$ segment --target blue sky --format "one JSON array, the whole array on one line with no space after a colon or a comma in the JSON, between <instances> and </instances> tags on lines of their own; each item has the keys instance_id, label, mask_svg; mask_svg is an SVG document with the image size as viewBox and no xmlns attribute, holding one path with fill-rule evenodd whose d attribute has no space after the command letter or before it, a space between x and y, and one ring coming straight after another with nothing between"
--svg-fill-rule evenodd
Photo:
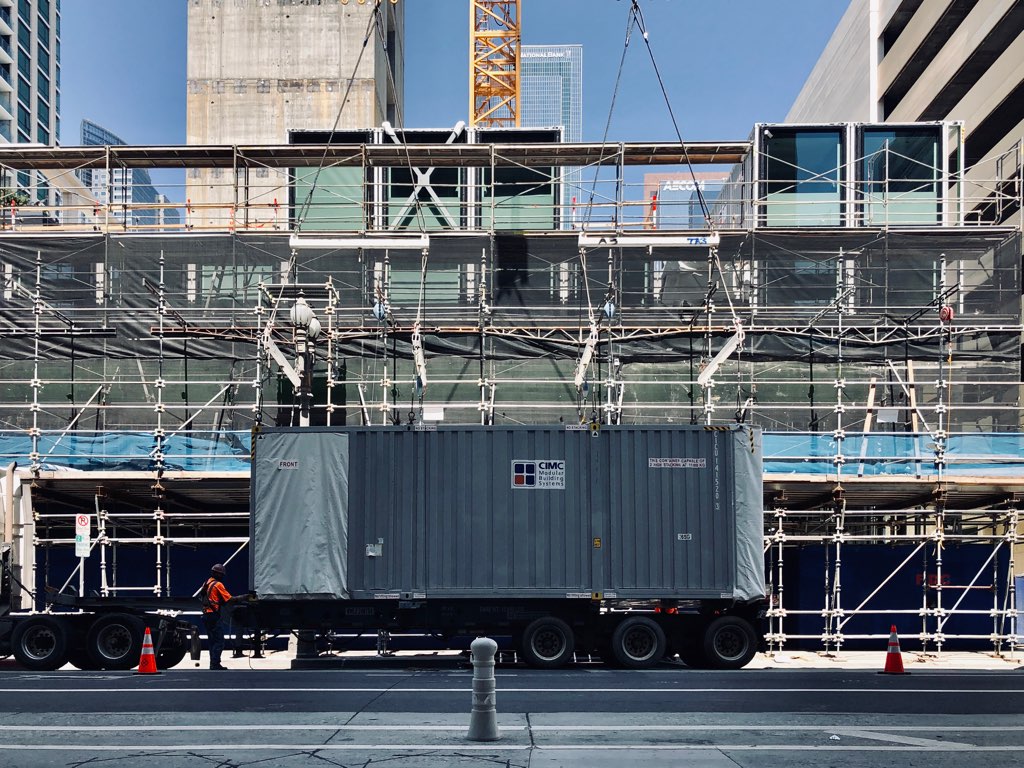
<instances>
[{"instance_id":1,"label":"blue sky","mask_svg":"<svg viewBox=\"0 0 1024 768\"><path fill-rule=\"evenodd\" d=\"M651 45L685 140L746 139L754 122L782 120L848 4L848 0L641 0ZM64 0L62 7L62 68L61 143L78 145L80 120L88 117L134 144L182 144L185 136L186 0ZM406 3L406 124L413 127L444 127L468 116L468 0L399 0ZM524 44L584 44L584 140L600 140L608 117L616 74L623 49L629 4L624 0L522 0ZM608 136L614 140L668 140L675 137L643 39L633 34Z\"/></svg>"}]
</instances>

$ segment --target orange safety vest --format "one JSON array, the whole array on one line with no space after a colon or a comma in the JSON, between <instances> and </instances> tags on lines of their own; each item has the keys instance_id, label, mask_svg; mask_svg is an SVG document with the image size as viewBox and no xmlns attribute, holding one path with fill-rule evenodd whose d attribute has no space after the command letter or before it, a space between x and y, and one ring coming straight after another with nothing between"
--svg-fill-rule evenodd
<instances>
[{"instance_id":1,"label":"orange safety vest","mask_svg":"<svg viewBox=\"0 0 1024 768\"><path fill-rule=\"evenodd\" d=\"M203 609L204 613L212 613L220 610L223 605L232 597L220 581L210 577L205 584L203 590L204 597L203 602Z\"/></svg>"}]
</instances>

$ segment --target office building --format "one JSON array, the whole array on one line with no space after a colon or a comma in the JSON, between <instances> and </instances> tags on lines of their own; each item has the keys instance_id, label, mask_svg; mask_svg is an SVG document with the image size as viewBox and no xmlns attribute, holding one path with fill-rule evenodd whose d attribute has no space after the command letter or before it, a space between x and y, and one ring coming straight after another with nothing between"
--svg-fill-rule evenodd
<instances>
[{"instance_id":1,"label":"office building","mask_svg":"<svg viewBox=\"0 0 1024 768\"><path fill-rule=\"evenodd\" d=\"M523 45L520 50L520 97L519 114L521 127L561 127L563 142L582 142L582 61L583 51L581 45ZM573 227L577 206L573 204L574 200L582 201L581 174L579 168L564 168L563 203L560 217L564 227Z\"/></svg>"},{"instance_id":2,"label":"office building","mask_svg":"<svg viewBox=\"0 0 1024 768\"><path fill-rule=\"evenodd\" d=\"M787 116L786 123L819 123L841 121L899 123L949 121L963 121L964 152L955 164L965 170L966 221L1004 222L1019 210L1005 204L999 188L1020 174L1020 142L1024 132L1024 4L1011 0L853 0ZM898 146L890 142L886 145L895 155L910 156L918 145L912 138ZM852 147L857 162L871 163L879 148Z\"/></svg>"},{"instance_id":3,"label":"office building","mask_svg":"<svg viewBox=\"0 0 1024 768\"><path fill-rule=\"evenodd\" d=\"M131 224L142 226L155 226L161 222L161 211L155 207L161 196L154 187L148 170L141 168L132 169L112 168L108 169L82 169L77 172L78 177L89 190L100 206L110 206L110 217L121 222L126 215L131 217ZM91 121L83 120L81 124L81 145L86 146L122 146L127 144L121 137Z\"/></svg>"}]
</instances>

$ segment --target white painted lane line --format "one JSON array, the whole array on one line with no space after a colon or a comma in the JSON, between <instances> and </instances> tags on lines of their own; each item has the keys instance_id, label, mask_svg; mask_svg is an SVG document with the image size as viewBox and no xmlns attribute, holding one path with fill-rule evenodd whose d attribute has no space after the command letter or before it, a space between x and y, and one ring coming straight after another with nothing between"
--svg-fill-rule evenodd
<instances>
[{"instance_id":1,"label":"white painted lane line","mask_svg":"<svg viewBox=\"0 0 1024 768\"><path fill-rule=\"evenodd\" d=\"M758 725L679 724L647 725L609 725L605 726L577 725L531 725L532 731L573 731L577 732L632 731L770 731L817 732L839 733L843 731L879 729L877 724L860 725L847 723L842 725L794 725L767 723ZM1024 731L1024 726L984 726L960 725L944 723L941 727L931 726L885 726L880 730L904 732L926 732L930 733L954 731L1001 732Z\"/></svg>"},{"instance_id":2,"label":"white painted lane line","mask_svg":"<svg viewBox=\"0 0 1024 768\"><path fill-rule=\"evenodd\" d=\"M930 747L944 747L974 750L975 745L967 743L934 739L925 739L907 736L900 736L877 731L841 729L837 729L835 733L842 736L853 737L913 746Z\"/></svg>"},{"instance_id":3,"label":"white painted lane line","mask_svg":"<svg viewBox=\"0 0 1024 768\"><path fill-rule=\"evenodd\" d=\"M671 731L692 732L728 732L735 731L758 732L824 732L871 738L899 740L898 736L887 736L885 732L916 733L959 732L1024 732L1024 726L981 726L946 724L940 727L930 726L886 726L880 730L876 724L860 725L847 723L843 725L796 725L774 724L749 725L685 724L637 725L532 725L529 729L538 732L594 732L598 733ZM0 725L0 732L122 732L125 728L145 732L176 731L243 731L252 730L275 731L428 731L433 732L464 731L468 725L468 716L465 723L446 725L351 725L307 724L159 725L129 722L117 726L82 725ZM499 723L501 731L526 731L528 726ZM935 741L940 744L956 742ZM503 713L511 716L519 713Z\"/></svg>"},{"instance_id":4,"label":"white painted lane line","mask_svg":"<svg viewBox=\"0 0 1024 768\"><path fill-rule=\"evenodd\" d=\"M419 731L465 731L469 723L468 716L465 723L449 725L336 725L315 724L311 725L295 724L204 725L160 725L127 723L116 726L98 726L0 725L0 732L63 732L67 731L88 732L115 732L130 728L134 731L156 732L163 731L236 731L251 730L274 731ZM526 725L511 725L499 724L502 731L526 731Z\"/></svg>"},{"instance_id":5,"label":"white painted lane line","mask_svg":"<svg viewBox=\"0 0 1024 768\"><path fill-rule=\"evenodd\" d=\"M730 687L710 688L549 688L507 687L498 686L497 693L584 693L643 694L738 693L776 693L843 694L856 693L885 694L1002 695L1024 694L1024 688L970 689L888 688L814 688L798 687L776 688L744 688ZM435 688L327 687L215 687L149 687L141 683L136 687L88 688L10 688L5 691L6 697L22 693L49 694L90 693L207 693L212 690L221 693L381 693L468 693L470 688L439 687Z\"/></svg>"},{"instance_id":6,"label":"white painted lane line","mask_svg":"<svg viewBox=\"0 0 1024 768\"><path fill-rule=\"evenodd\" d=\"M573 744L546 746L540 745L512 745L492 743L485 745L457 744L268 744L219 743L215 744L181 744L154 746L140 745L112 745L68 744L64 745L2 744L3 750L38 751L112 752L156 752L165 753L199 751L221 754L227 751L286 751L297 752L316 751L380 751L397 752L430 750L437 753L475 751L527 751L556 752L560 751L655 750L680 752L695 751L755 751L904 752L964 752L963 746L950 747L941 743L934 746L876 745L770 745L738 744L699 745L663 744ZM1002 745L998 746L971 746L971 752L1020 752L1024 745Z\"/></svg>"}]
</instances>

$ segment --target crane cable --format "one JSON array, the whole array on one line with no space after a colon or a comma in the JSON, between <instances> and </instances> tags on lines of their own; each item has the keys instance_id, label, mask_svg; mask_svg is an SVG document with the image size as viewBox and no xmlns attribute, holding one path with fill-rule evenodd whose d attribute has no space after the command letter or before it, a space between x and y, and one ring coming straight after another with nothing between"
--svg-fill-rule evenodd
<instances>
[{"instance_id":1,"label":"crane cable","mask_svg":"<svg viewBox=\"0 0 1024 768\"><path fill-rule=\"evenodd\" d=\"M312 198L317 186L321 172L324 168L329 150L340 123L343 111L351 91L364 54L378 20L379 11L382 0L375 0L374 12L370 15L357 58L353 68L352 75L348 80L345 92L340 102L335 119L324 147L324 151L316 170L309 190L303 203L300 215L296 217L295 228L299 232L312 202Z\"/></svg>"},{"instance_id":2,"label":"crane cable","mask_svg":"<svg viewBox=\"0 0 1024 768\"><path fill-rule=\"evenodd\" d=\"M634 19L640 31L646 47L676 135L691 176L702 212L709 229L714 231L714 225L709 208L696 178L695 172L676 120L668 94L651 46L643 15L638 0L631 0L631 18Z\"/></svg>"}]
</instances>

